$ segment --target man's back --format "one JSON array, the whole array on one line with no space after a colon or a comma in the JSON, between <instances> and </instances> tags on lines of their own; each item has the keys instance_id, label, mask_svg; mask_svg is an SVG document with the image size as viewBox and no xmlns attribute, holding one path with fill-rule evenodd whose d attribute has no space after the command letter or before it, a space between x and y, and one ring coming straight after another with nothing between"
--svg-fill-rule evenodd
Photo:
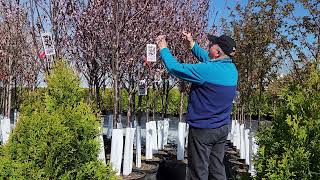
<instances>
[{"instance_id":1,"label":"man's back","mask_svg":"<svg viewBox=\"0 0 320 180\"><path fill-rule=\"evenodd\" d=\"M203 80L203 83L199 84L193 83L191 89L189 96L188 112L187 117L187 121L191 126L199 128L216 128L220 127L229 123L230 118L230 114L232 110L232 102L234 98L236 92L236 88L238 76L237 70L231 59L224 59L220 60L203 62L201 68L198 69L199 74Z\"/></svg>"}]
</instances>

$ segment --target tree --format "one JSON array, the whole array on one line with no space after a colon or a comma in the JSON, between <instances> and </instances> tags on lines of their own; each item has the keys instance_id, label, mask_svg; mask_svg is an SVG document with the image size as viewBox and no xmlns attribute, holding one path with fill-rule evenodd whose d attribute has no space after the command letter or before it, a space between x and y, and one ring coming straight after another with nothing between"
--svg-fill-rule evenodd
<instances>
[{"instance_id":1,"label":"tree","mask_svg":"<svg viewBox=\"0 0 320 180\"><path fill-rule=\"evenodd\" d=\"M11 108L13 107L18 108L22 92L25 87L32 89L34 88L37 81L37 77L39 72L39 59L36 52L34 51L32 39L30 34L31 28L28 22L26 10L18 3L12 2L1 2L0 7L0 33L2 38L0 40L0 81L2 84L3 91L1 93L1 108L4 115L10 117ZM11 103L12 99L16 101L12 102Z\"/></svg>"},{"instance_id":2,"label":"tree","mask_svg":"<svg viewBox=\"0 0 320 180\"><path fill-rule=\"evenodd\" d=\"M234 60L237 66L239 73L239 81L238 86L241 96L241 104L245 107L247 112L258 114L260 120L261 113L260 108L263 103L263 94L269 84L276 76L276 74L282 62L282 58L279 58L281 51L278 50L282 48L280 41L281 29L284 17L281 3L275 0L269 1L255 0L253 1L249 1L247 5L242 8L239 3L236 7L236 11L231 13L232 20L231 21L231 27L233 36L237 43L237 52ZM258 94L258 101L252 105L251 98L247 98L255 95ZM258 109L258 112L252 112L253 109Z\"/></svg>"},{"instance_id":3,"label":"tree","mask_svg":"<svg viewBox=\"0 0 320 180\"><path fill-rule=\"evenodd\" d=\"M290 63L287 64L287 66L291 66L290 71L291 75L295 81L298 81L303 84L305 80L308 80L307 74L303 70L308 68L314 61L319 65L320 51L320 27L319 23L320 19L319 10L320 2L315 0L309 0L305 1L295 0L294 2L286 1L285 9L284 13L288 16L286 20L290 23L283 23L282 28L282 35L281 42L283 45L283 58L287 59ZM304 10L303 15L294 12L299 8Z\"/></svg>"},{"instance_id":4,"label":"tree","mask_svg":"<svg viewBox=\"0 0 320 180\"><path fill-rule=\"evenodd\" d=\"M95 101L98 107L102 108L100 93L100 89L105 82L107 78L111 78L110 68L111 68L110 64L111 58L110 47L104 43L105 36L109 36L108 29L105 28L104 23L105 17L103 13L103 7L102 3L92 2L93 3L80 1L75 3L70 8L70 13L72 20L70 25L72 28L72 32L69 36L71 46L68 49L68 53L71 59L74 63L77 68L84 76L88 83L89 89L89 99Z\"/></svg>"}]
</instances>

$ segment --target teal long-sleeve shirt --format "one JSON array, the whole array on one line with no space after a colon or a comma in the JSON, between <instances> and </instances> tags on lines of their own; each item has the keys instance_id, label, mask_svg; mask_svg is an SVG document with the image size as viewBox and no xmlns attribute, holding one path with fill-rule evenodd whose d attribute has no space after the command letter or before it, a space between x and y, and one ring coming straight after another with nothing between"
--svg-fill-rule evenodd
<instances>
[{"instance_id":1,"label":"teal long-sleeve shirt","mask_svg":"<svg viewBox=\"0 0 320 180\"><path fill-rule=\"evenodd\" d=\"M191 50L193 54L201 63L193 64L181 63L177 61L177 59L173 56L168 48L164 48L160 50L160 56L164 63L169 73L179 78L190 82L196 84L200 85L206 82L215 84L219 85L230 86L236 86L238 78L238 73L235 65L230 58L215 60L211 60L208 55L207 51L203 49L196 43Z\"/></svg>"}]
</instances>

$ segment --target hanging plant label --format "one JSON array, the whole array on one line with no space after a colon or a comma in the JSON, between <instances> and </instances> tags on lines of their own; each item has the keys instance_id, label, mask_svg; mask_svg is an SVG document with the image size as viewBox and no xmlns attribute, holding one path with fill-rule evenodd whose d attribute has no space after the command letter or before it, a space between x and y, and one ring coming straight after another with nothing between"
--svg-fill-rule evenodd
<instances>
[{"instance_id":1,"label":"hanging plant label","mask_svg":"<svg viewBox=\"0 0 320 180\"><path fill-rule=\"evenodd\" d=\"M49 32L44 32L46 33L41 33L41 36L43 45L45 52L46 55L48 56L55 55L55 50L53 41L52 36L53 35Z\"/></svg>"},{"instance_id":2,"label":"hanging plant label","mask_svg":"<svg viewBox=\"0 0 320 180\"><path fill-rule=\"evenodd\" d=\"M156 62L156 44L147 44L147 61L150 62Z\"/></svg>"},{"instance_id":3,"label":"hanging plant label","mask_svg":"<svg viewBox=\"0 0 320 180\"><path fill-rule=\"evenodd\" d=\"M147 87L146 80L141 80L140 79L139 84L138 88L139 86L138 92L140 96L146 96L147 94Z\"/></svg>"}]
</instances>

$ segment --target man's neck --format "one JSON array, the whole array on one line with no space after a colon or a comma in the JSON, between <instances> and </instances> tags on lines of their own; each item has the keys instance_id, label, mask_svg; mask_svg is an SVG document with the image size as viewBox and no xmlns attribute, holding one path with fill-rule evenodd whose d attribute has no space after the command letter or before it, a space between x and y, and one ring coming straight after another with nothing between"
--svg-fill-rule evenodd
<instances>
[{"instance_id":1,"label":"man's neck","mask_svg":"<svg viewBox=\"0 0 320 180\"><path fill-rule=\"evenodd\" d=\"M222 55L224 56L221 56L213 60L219 60L226 59L230 59L230 57L226 55Z\"/></svg>"}]
</instances>

